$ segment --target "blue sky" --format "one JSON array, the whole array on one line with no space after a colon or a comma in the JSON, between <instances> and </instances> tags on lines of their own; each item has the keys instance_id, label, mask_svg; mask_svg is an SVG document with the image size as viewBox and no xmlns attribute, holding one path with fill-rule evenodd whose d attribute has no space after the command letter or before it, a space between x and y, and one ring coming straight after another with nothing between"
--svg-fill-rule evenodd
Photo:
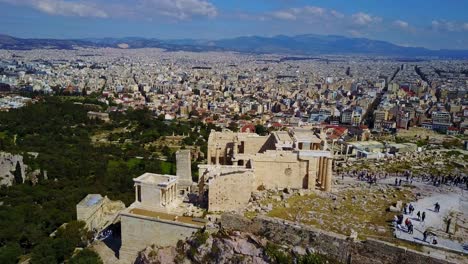
<instances>
[{"instance_id":1,"label":"blue sky","mask_svg":"<svg viewBox=\"0 0 468 264\"><path fill-rule=\"evenodd\" d=\"M181 38L214 39L250 35L272 36L282 34L288 35L305 34L332 34L383 40L406 46L421 46L434 49L444 48L457 49L468 49L468 0L309 0L233 0L229 1L219 0L0 0L0 33L21 37L79 38L96 37L115 37L136 36L168 39Z\"/></svg>"}]
</instances>

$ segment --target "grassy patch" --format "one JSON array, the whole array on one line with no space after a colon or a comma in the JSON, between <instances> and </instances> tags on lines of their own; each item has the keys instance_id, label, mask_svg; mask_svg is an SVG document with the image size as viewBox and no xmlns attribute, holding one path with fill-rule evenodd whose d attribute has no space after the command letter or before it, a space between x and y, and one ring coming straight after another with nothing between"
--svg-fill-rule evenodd
<instances>
[{"instance_id":1,"label":"grassy patch","mask_svg":"<svg viewBox=\"0 0 468 264\"><path fill-rule=\"evenodd\" d=\"M336 201L328 197L323 197L313 194L306 196L293 196L285 202L289 204L289 208L284 207L284 202L280 202L272 200L267 200L266 203L273 203L273 210L267 215L270 216L315 226L321 229L347 235L349 235L352 229L358 232L360 238L365 238L368 236L375 236L392 237L392 231L389 225L395 214L387 212L387 208L398 201L409 202L409 198L405 199L405 194L409 197L410 191L407 189L399 190L390 188L384 193L376 189L351 189L337 195Z\"/></svg>"}]
</instances>

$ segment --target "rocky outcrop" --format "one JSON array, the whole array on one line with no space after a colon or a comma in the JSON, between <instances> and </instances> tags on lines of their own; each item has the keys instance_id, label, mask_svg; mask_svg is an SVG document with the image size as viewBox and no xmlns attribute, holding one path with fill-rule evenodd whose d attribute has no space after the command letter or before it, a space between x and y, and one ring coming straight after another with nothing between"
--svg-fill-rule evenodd
<instances>
[{"instance_id":1,"label":"rocky outcrop","mask_svg":"<svg viewBox=\"0 0 468 264\"><path fill-rule=\"evenodd\" d=\"M146 249L139 253L137 260L134 262L137 264L174 264L177 257L177 252L175 247L157 248L156 249L153 245L152 247L147 247Z\"/></svg>"},{"instance_id":2,"label":"rocky outcrop","mask_svg":"<svg viewBox=\"0 0 468 264\"><path fill-rule=\"evenodd\" d=\"M23 162L23 156L4 152L0 152L0 185L12 186L15 182L15 178L14 173L17 167L17 164L19 164L20 172L21 172L22 184L26 179L26 172L27 166Z\"/></svg>"},{"instance_id":3,"label":"rocky outcrop","mask_svg":"<svg viewBox=\"0 0 468 264\"><path fill-rule=\"evenodd\" d=\"M336 263L335 261L331 261L323 256L315 255L313 250L297 246L293 247L282 246L275 244L264 238L252 234L237 231L231 232L220 231L211 235L199 232L185 242L180 241L177 247L171 247L161 248L149 247L140 253L135 263L142 264L177 263L184 263L188 264L195 263L213 263L226 264L231 263L254 264L279 263L313 263L304 261L307 258L314 258L323 262L312 262L315 263Z\"/></svg>"},{"instance_id":4,"label":"rocky outcrop","mask_svg":"<svg viewBox=\"0 0 468 264\"><path fill-rule=\"evenodd\" d=\"M455 263L444 259L439 259L434 256L374 239L368 239L364 241L358 241L349 237L325 231L309 226L302 225L287 221L262 216L249 220L242 216L233 214L223 214L221 218L221 225L224 230L230 231L241 230L244 232L249 232L257 236L263 237L274 243L296 247L306 248L327 256L342 263L377 264L410 263L414 264L419 263L444 264Z\"/></svg>"}]
</instances>

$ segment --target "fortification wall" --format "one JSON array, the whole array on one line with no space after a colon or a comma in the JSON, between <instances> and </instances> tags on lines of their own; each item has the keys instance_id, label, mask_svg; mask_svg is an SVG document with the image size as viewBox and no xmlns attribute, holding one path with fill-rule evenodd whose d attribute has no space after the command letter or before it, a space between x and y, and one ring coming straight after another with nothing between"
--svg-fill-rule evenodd
<instances>
[{"instance_id":1,"label":"fortification wall","mask_svg":"<svg viewBox=\"0 0 468 264\"><path fill-rule=\"evenodd\" d=\"M402 264L447 264L452 263L445 260L438 259L414 250L396 246L382 241L371 239L364 241L355 241L348 240L346 236L324 231L308 226L298 225L287 221L266 217L258 217L251 220L239 215L229 214L223 214L221 218L221 226L228 230L237 230L263 236L276 243L291 246L299 246L305 248L312 248L317 252L328 255L338 260L343 263L354 264L393 264L397 263Z\"/></svg>"},{"instance_id":2,"label":"fortification wall","mask_svg":"<svg viewBox=\"0 0 468 264\"><path fill-rule=\"evenodd\" d=\"M153 244L160 247L175 246L179 240L185 240L201 227L197 227L177 222L170 222L153 218L133 215L129 214L121 214L121 231L122 245L119 252L120 263L134 263L137 256L138 252Z\"/></svg>"}]
</instances>

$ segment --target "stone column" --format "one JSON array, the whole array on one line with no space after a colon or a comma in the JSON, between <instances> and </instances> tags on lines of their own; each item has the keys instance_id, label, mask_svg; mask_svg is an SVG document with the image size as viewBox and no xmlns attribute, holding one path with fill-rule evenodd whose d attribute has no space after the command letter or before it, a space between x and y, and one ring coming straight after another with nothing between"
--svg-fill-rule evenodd
<instances>
[{"instance_id":1,"label":"stone column","mask_svg":"<svg viewBox=\"0 0 468 264\"><path fill-rule=\"evenodd\" d=\"M319 160L319 166L318 175L320 176L318 176L320 184L320 186L322 189L324 184L323 179L323 157L320 157Z\"/></svg>"},{"instance_id":2,"label":"stone column","mask_svg":"<svg viewBox=\"0 0 468 264\"><path fill-rule=\"evenodd\" d=\"M216 163L214 164L219 165L219 156L220 156L219 152L219 148L217 145L215 151L215 155Z\"/></svg>"},{"instance_id":3,"label":"stone column","mask_svg":"<svg viewBox=\"0 0 468 264\"><path fill-rule=\"evenodd\" d=\"M332 179L332 160L328 158L327 157L326 162L327 162L325 168L326 166L326 171L325 178L326 176L325 183L325 190L326 192L330 192L331 191Z\"/></svg>"},{"instance_id":4,"label":"stone column","mask_svg":"<svg viewBox=\"0 0 468 264\"><path fill-rule=\"evenodd\" d=\"M159 192L160 196L159 194L160 197L159 198L159 206L162 206L163 196L162 191Z\"/></svg>"},{"instance_id":5,"label":"stone column","mask_svg":"<svg viewBox=\"0 0 468 264\"><path fill-rule=\"evenodd\" d=\"M233 153L235 157L238 153L238 138L237 135L234 141L233 148Z\"/></svg>"},{"instance_id":6,"label":"stone column","mask_svg":"<svg viewBox=\"0 0 468 264\"><path fill-rule=\"evenodd\" d=\"M135 186L135 201L138 201L138 185L135 184L134 188Z\"/></svg>"},{"instance_id":7,"label":"stone column","mask_svg":"<svg viewBox=\"0 0 468 264\"><path fill-rule=\"evenodd\" d=\"M327 161L327 158L323 157L322 160L322 188L325 189L326 187L326 179L327 169L326 165Z\"/></svg>"},{"instance_id":8,"label":"stone column","mask_svg":"<svg viewBox=\"0 0 468 264\"><path fill-rule=\"evenodd\" d=\"M172 193L171 186L170 189L169 187L167 191L168 195L168 204L171 203L172 199Z\"/></svg>"},{"instance_id":9,"label":"stone column","mask_svg":"<svg viewBox=\"0 0 468 264\"><path fill-rule=\"evenodd\" d=\"M308 175L308 183L307 188L313 190L315 189L316 181L317 169L316 164L317 166L316 158L313 158L308 160L308 171L307 169Z\"/></svg>"}]
</instances>

